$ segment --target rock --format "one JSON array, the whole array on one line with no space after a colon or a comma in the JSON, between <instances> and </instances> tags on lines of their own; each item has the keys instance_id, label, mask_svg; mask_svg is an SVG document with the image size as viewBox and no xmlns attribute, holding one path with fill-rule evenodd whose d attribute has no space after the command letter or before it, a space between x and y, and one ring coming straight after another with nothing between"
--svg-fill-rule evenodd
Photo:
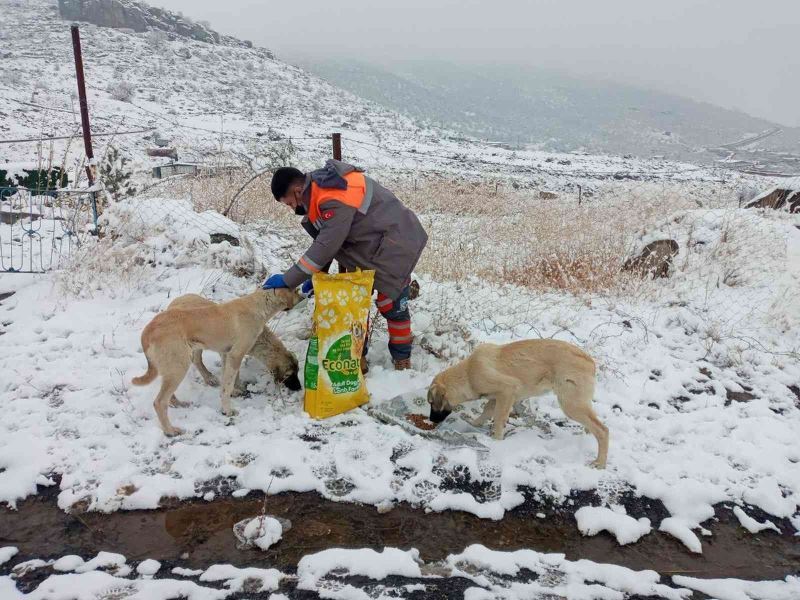
<instances>
[{"instance_id":1,"label":"rock","mask_svg":"<svg viewBox=\"0 0 800 600\"><path fill-rule=\"evenodd\" d=\"M731 390L726 388L726 397L725 406L729 406L733 402L748 402L752 400L758 397L749 391L745 389L741 391L737 391Z\"/></svg>"},{"instance_id":2,"label":"rock","mask_svg":"<svg viewBox=\"0 0 800 600\"><path fill-rule=\"evenodd\" d=\"M224 36L200 23L194 23L183 19L173 12L148 5L136 0L58 0L59 12L62 19L73 21L82 21L105 27L109 27L121 30L129 30L140 33L152 30L160 30L210 44L223 44L236 47L252 48L252 43L239 40L230 36Z\"/></svg>"},{"instance_id":3,"label":"rock","mask_svg":"<svg viewBox=\"0 0 800 600\"><path fill-rule=\"evenodd\" d=\"M210 233L210 239L211 243L216 244L224 242L228 242L233 246L239 246L240 244L239 240L235 237L229 234L225 233Z\"/></svg>"},{"instance_id":4,"label":"rock","mask_svg":"<svg viewBox=\"0 0 800 600\"><path fill-rule=\"evenodd\" d=\"M670 239L662 239L651 242L644 246L640 252L635 256L627 259L623 265L622 270L636 273L643 277L649 274L654 278L661 277L668 277L673 257L677 255L679 251L678 243L674 240Z\"/></svg>"},{"instance_id":5,"label":"rock","mask_svg":"<svg viewBox=\"0 0 800 600\"><path fill-rule=\"evenodd\" d=\"M800 190L776 187L761 194L747 204L744 208L767 208L776 210L780 210L785 208L791 213L800 213Z\"/></svg>"},{"instance_id":6,"label":"rock","mask_svg":"<svg viewBox=\"0 0 800 600\"><path fill-rule=\"evenodd\" d=\"M145 32L149 28L143 12L129 3L118 0L59 0L59 11L62 18L68 20L86 21L97 25L106 27L131 29L137 32Z\"/></svg>"},{"instance_id":7,"label":"rock","mask_svg":"<svg viewBox=\"0 0 800 600\"><path fill-rule=\"evenodd\" d=\"M544 191L544 190L539 192L539 195L540 199L550 200L559 198L557 193L550 191Z\"/></svg>"}]
</instances>

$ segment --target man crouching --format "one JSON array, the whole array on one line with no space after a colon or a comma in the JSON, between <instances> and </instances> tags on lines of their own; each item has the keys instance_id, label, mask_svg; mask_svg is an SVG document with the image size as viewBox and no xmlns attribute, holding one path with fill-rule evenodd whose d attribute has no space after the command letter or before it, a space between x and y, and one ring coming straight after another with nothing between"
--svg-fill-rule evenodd
<instances>
[{"instance_id":1,"label":"man crouching","mask_svg":"<svg viewBox=\"0 0 800 600\"><path fill-rule=\"evenodd\" d=\"M395 195L353 165L329 159L323 168L305 174L294 167L283 167L276 170L272 178L271 191L276 200L286 205L303 217L301 225L315 240L303 256L285 273L270 276L265 283L265 289L297 286L303 283L302 291L307 294L312 291L311 276L318 271L327 272L334 258L341 270L349 273L358 269L375 271L375 288L378 292L376 305L387 322L389 333L389 350L396 370L408 369L411 365L410 359L413 340L408 302L412 272L427 242L428 236L414 212L407 208ZM367 370L366 345L361 363L363 373Z\"/></svg>"}]
</instances>

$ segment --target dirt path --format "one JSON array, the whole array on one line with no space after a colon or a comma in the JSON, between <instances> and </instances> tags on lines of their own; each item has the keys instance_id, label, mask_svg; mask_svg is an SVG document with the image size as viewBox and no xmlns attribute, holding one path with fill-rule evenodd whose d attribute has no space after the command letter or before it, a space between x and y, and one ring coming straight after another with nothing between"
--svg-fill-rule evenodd
<instances>
[{"instance_id":1,"label":"dirt path","mask_svg":"<svg viewBox=\"0 0 800 600\"><path fill-rule=\"evenodd\" d=\"M156 510L131 512L67 514L57 508L53 496L46 494L22 502L17 511L0 508L0 545L17 545L21 555L44 558L73 553L88 556L102 550L121 553L131 560L150 558L201 568L216 563L293 569L302 556L332 547L417 548L425 562L439 560L476 542L497 550L535 549L539 551L564 553L571 560L582 558L604 563L614 563L638 570L651 569L664 575L685 574L703 578L732 577L748 579L780 579L799 570L800 544L790 531L781 535L770 531L755 536L741 528L728 507L717 507L718 520L705 524L714 535L704 538L704 555L692 555L676 539L656 531L631 546L621 546L607 533L589 538L582 537L569 510L548 512L544 520L535 516L542 508L529 502L511 512L500 522L485 520L460 512L431 513L401 505L382 515L373 507L327 501L314 493L288 493L267 497L266 512L290 519L294 525L273 551L237 550L231 526L240 519L259 515L264 499L222 499L209 502L191 501Z\"/></svg>"}]
</instances>

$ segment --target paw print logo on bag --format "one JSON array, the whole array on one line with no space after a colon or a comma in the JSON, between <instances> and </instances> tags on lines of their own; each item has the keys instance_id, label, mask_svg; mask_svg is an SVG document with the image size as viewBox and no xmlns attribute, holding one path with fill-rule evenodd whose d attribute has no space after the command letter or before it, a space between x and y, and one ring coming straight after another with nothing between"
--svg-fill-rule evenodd
<instances>
[{"instance_id":1,"label":"paw print logo on bag","mask_svg":"<svg viewBox=\"0 0 800 600\"><path fill-rule=\"evenodd\" d=\"M334 299L333 293L329 290L322 290L317 296L317 301L320 305L325 306L329 305L329 304L333 303Z\"/></svg>"},{"instance_id":2,"label":"paw print logo on bag","mask_svg":"<svg viewBox=\"0 0 800 600\"><path fill-rule=\"evenodd\" d=\"M348 306L350 300L350 296L347 290L343 289L336 292L336 300L339 306L344 307Z\"/></svg>"},{"instance_id":3,"label":"paw print logo on bag","mask_svg":"<svg viewBox=\"0 0 800 600\"><path fill-rule=\"evenodd\" d=\"M348 312L343 315L342 319L342 323L345 328L349 330L354 322L354 316L352 313Z\"/></svg>"},{"instance_id":4,"label":"paw print logo on bag","mask_svg":"<svg viewBox=\"0 0 800 600\"><path fill-rule=\"evenodd\" d=\"M360 303L371 296L371 294L365 286L356 285L352 287L351 294L352 300L355 302Z\"/></svg>"},{"instance_id":5,"label":"paw print logo on bag","mask_svg":"<svg viewBox=\"0 0 800 600\"><path fill-rule=\"evenodd\" d=\"M317 321L319 328L324 329L331 329L337 321L338 319L336 312L333 308L322 310L319 317Z\"/></svg>"}]
</instances>

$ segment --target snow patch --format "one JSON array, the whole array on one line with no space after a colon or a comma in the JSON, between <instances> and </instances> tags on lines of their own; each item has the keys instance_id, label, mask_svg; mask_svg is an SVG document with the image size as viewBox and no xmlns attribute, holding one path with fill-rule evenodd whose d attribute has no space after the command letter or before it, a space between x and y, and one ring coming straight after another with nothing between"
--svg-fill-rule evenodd
<instances>
[{"instance_id":1,"label":"snow patch","mask_svg":"<svg viewBox=\"0 0 800 600\"><path fill-rule=\"evenodd\" d=\"M681 541L691 552L698 553L702 553L702 545L696 534L686 525L685 521L679 518L671 517L663 519L658 530L669 534Z\"/></svg>"},{"instance_id":2,"label":"snow patch","mask_svg":"<svg viewBox=\"0 0 800 600\"><path fill-rule=\"evenodd\" d=\"M587 560L569 561L561 554L544 554L529 549L510 552L495 551L478 544L467 547L462 553L448 556L445 563L451 568L451 575L469 578L482 588L468 590L468 598L531 598L553 596L557 597L594 599L598 598L620 600L628 595L654 596L670 600L681 600L690 596L690 590L677 589L661 584L659 574L653 571L636 571L615 565L596 563ZM538 575L537 579L528 582L508 580L517 577L522 569L527 569Z\"/></svg>"},{"instance_id":3,"label":"snow patch","mask_svg":"<svg viewBox=\"0 0 800 600\"><path fill-rule=\"evenodd\" d=\"M733 508L733 512L743 527L752 533L758 533L762 531L770 529L780 534L781 531L775 524L768 520L762 523L746 514L740 507L737 506Z\"/></svg>"},{"instance_id":4,"label":"snow patch","mask_svg":"<svg viewBox=\"0 0 800 600\"><path fill-rule=\"evenodd\" d=\"M606 507L581 507L575 514L578 528L584 536L593 536L602 531L607 531L612 534L620 545L624 545L635 542L651 531L650 519L644 518L636 519L625 514L624 508L620 507L616 510Z\"/></svg>"},{"instance_id":5,"label":"snow patch","mask_svg":"<svg viewBox=\"0 0 800 600\"><path fill-rule=\"evenodd\" d=\"M416 549L405 551L394 548L385 548L381 553L371 549L331 549L303 557L297 565L298 589L315 590L322 579L333 572L343 572L349 575L361 575L377 580L383 579L390 575L397 575L407 577L421 577L419 553Z\"/></svg>"},{"instance_id":6,"label":"snow patch","mask_svg":"<svg viewBox=\"0 0 800 600\"><path fill-rule=\"evenodd\" d=\"M136 569L137 573L143 576L148 577L152 577L158 572L161 567L161 562L151 559L146 559L139 564Z\"/></svg>"},{"instance_id":7,"label":"snow patch","mask_svg":"<svg viewBox=\"0 0 800 600\"><path fill-rule=\"evenodd\" d=\"M717 600L797 600L800 596L800 578L788 575L784 581L750 581L734 579L700 579L676 575L671 578L675 584L701 592Z\"/></svg>"},{"instance_id":8,"label":"snow patch","mask_svg":"<svg viewBox=\"0 0 800 600\"><path fill-rule=\"evenodd\" d=\"M122 554L100 551L96 557L74 568L74 573L84 573L100 569L116 569L125 567L126 559Z\"/></svg>"},{"instance_id":9,"label":"snow patch","mask_svg":"<svg viewBox=\"0 0 800 600\"><path fill-rule=\"evenodd\" d=\"M7 562L12 558L19 553L18 547L8 546L0 548L0 565L1 565Z\"/></svg>"},{"instance_id":10,"label":"snow patch","mask_svg":"<svg viewBox=\"0 0 800 600\"><path fill-rule=\"evenodd\" d=\"M260 587L256 590L250 591L262 591L266 592L276 590L279 586L281 580L284 576L281 572L275 569L247 568L238 568L232 565L213 565L200 574L200 581L209 582L225 581L224 585L232 592L238 592L243 590L245 583L249 580L256 580L260 583Z\"/></svg>"},{"instance_id":11,"label":"snow patch","mask_svg":"<svg viewBox=\"0 0 800 600\"><path fill-rule=\"evenodd\" d=\"M80 556L74 555L68 555L58 559L53 565L54 570L62 572L70 572L74 571L84 564L84 560Z\"/></svg>"}]
</instances>

